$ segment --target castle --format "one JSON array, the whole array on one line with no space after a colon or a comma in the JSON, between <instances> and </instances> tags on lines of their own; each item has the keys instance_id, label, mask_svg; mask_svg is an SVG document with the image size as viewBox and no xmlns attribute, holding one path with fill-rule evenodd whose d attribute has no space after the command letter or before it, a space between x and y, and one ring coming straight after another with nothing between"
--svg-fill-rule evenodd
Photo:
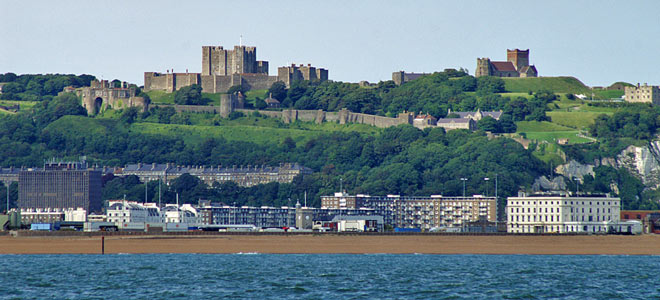
<instances>
[{"instance_id":1,"label":"castle","mask_svg":"<svg viewBox=\"0 0 660 300\"><path fill-rule=\"evenodd\" d=\"M234 46L233 50L225 49L221 46L202 46L202 73L175 73L168 70L166 74L155 72L144 72L144 91L158 90L173 92L183 87L195 84L201 85L204 92L211 93L226 93L232 86L240 86L245 90L251 90L268 89L274 82L281 81L289 87L292 82L297 80L328 81L328 73L326 69L300 65L293 65L278 68L278 76L269 76L269 66L268 61L257 61L256 47L246 46Z\"/></svg>"},{"instance_id":2,"label":"castle","mask_svg":"<svg viewBox=\"0 0 660 300\"><path fill-rule=\"evenodd\" d=\"M408 82L419 78L424 76L431 75L430 73L407 73L403 71L399 71L397 72L393 72L392 75L392 79L396 85L400 85L406 82Z\"/></svg>"},{"instance_id":3,"label":"castle","mask_svg":"<svg viewBox=\"0 0 660 300\"><path fill-rule=\"evenodd\" d=\"M87 111L88 115L94 115L104 110L109 107L116 109L127 107L141 107L143 111L147 110L149 104L147 100L142 97L137 97L135 88L129 88L124 81L119 88L111 87L110 83L106 80L93 80L90 84L90 86L77 89L70 87L65 87L63 91L66 92L75 92L77 96L82 98L82 105Z\"/></svg>"},{"instance_id":4,"label":"castle","mask_svg":"<svg viewBox=\"0 0 660 300\"><path fill-rule=\"evenodd\" d=\"M475 77L487 76L506 77L538 77L538 73L535 66L529 64L529 49L523 50L516 49L512 50L507 49L507 61L492 61L488 58L477 58L477 67L475 73Z\"/></svg>"}]
</instances>

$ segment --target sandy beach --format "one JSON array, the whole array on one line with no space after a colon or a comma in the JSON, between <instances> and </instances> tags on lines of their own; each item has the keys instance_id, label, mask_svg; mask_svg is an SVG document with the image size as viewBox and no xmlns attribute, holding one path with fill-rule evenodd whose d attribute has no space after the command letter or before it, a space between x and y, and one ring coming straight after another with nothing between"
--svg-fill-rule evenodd
<instances>
[{"instance_id":1,"label":"sandy beach","mask_svg":"<svg viewBox=\"0 0 660 300\"><path fill-rule=\"evenodd\" d=\"M245 253L249 252L266 253L392 253L465 254L611 254L634 255L660 255L660 235L622 236L440 236L427 235L405 236L312 235L219 235L215 236L176 237L166 236L117 236L105 237L105 253ZM64 254L68 253L95 254L101 253L101 237L13 237L5 236L0 238L0 254Z\"/></svg>"}]
</instances>

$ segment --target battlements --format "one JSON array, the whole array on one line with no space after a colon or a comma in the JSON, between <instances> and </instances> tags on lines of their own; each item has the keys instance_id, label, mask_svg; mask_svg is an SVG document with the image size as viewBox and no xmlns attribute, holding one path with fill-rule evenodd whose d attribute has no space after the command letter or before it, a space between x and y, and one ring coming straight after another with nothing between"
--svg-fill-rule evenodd
<instances>
[{"instance_id":1,"label":"battlements","mask_svg":"<svg viewBox=\"0 0 660 300\"><path fill-rule=\"evenodd\" d=\"M288 88L291 84L291 83L295 81L301 80L316 81L322 82L328 80L328 72L326 69L313 67L311 64L304 65L302 64L297 65L292 63L291 66L279 67L278 70L278 80L284 82Z\"/></svg>"},{"instance_id":2,"label":"battlements","mask_svg":"<svg viewBox=\"0 0 660 300\"><path fill-rule=\"evenodd\" d=\"M244 90L267 89L277 81L283 81L288 86L294 81L298 80L319 81L328 81L328 73L326 69L314 67L310 64L304 65L294 65L278 68L278 76L269 76L269 62L256 60L257 54L256 47L239 45L227 50L222 46L202 46L202 73L175 73L169 71L165 74L157 72L144 72L144 91L158 90L173 92L183 87L195 84L201 85L204 92L211 93L224 93L234 86L241 86Z\"/></svg>"},{"instance_id":3,"label":"battlements","mask_svg":"<svg viewBox=\"0 0 660 300\"><path fill-rule=\"evenodd\" d=\"M233 50L227 50L220 46L202 46L202 71L201 75L214 75L225 76L234 74L251 73L268 74L268 61L256 61L257 54L255 46L234 46Z\"/></svg>"}]
</instances>

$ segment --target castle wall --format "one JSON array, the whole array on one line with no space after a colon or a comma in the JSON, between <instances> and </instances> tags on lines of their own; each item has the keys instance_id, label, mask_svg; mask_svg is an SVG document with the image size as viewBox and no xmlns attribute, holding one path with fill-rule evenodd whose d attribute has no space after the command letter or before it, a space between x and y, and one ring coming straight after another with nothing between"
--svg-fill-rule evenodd
<instances>
[{"instance_id":1,"label":"castle wall","mask_svg":"<svg viewBox=\"0 0 660 300\"><path fill-rule=\"evenodd\" d=\"M177 90L181 88L195 84L200 84L200 74L198 73L174 73L172 77L174 78L174 84L173 82L174 88L174 90Z\"/></svg>"},{"instance_id":2,"label":"castle wall","mask_svg":"<svg viewBox=\"0 0 660 300\"><path fill-rule=\"evenodd\" d=\"M278 81L278 77L274 76L268 76L268 74L241 74L242 80L241 85L248 90L256 90L269 89L274 82Z\"/></svg>"},{"instance_id":3,"label":"castle wall","mask_svg":"<svg viewBox=\"0 0 660 300\"><path fill-rule=\"evenodd\" d=\"M159 90L170 92L174 92L174 77L170 74L164 74L156 72L144 72L144 80L145 84L144 87L144 91Z\"/></svg>"}]
</instances>

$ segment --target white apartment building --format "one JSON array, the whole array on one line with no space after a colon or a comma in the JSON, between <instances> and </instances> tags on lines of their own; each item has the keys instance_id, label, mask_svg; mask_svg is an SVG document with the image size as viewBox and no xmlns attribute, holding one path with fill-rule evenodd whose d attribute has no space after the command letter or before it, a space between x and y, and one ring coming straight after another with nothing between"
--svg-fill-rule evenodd
<instances>
[{"instance_id":1,"label":"white apartment building","mask_svg":"<svg viewBox=\"0 0 660 300\"><path fill-rule=\"evenodd\" d=\"M112 222L116 224L122 229L122 224L136 223L163 223L164 219L161 214L160 210L155 203L149 203L141 204L135 201L116 200L112 200L108 202L108 207L106 212L107 222Z\"/></svg>"},{"instance_id":2,"label":"white apartment building","mask_svg":"<svg viewBox=\"0 0 660 300\"><path fill-rule=\"evenodd\" d=\"M164 218L166 223L182 223L195 224L199 223L198 212L193 206L189 204L185 204L178 206L175 204L167 204L163 211Z\"/></svg>"},{"instance_id":3,"label":"white apartment building","mask_svg":"<svg viewBox=\"0 0 660 300\"><path fill-rule=\"evenodd\" d=\"M527 196L523 195L518 197L508 197L507 202L507 233L605 233L613 231L620 232L628 232L630 224L620 221L620 198L605 196L583 196L541 195Z\"/></svg>"}]
</instances>

